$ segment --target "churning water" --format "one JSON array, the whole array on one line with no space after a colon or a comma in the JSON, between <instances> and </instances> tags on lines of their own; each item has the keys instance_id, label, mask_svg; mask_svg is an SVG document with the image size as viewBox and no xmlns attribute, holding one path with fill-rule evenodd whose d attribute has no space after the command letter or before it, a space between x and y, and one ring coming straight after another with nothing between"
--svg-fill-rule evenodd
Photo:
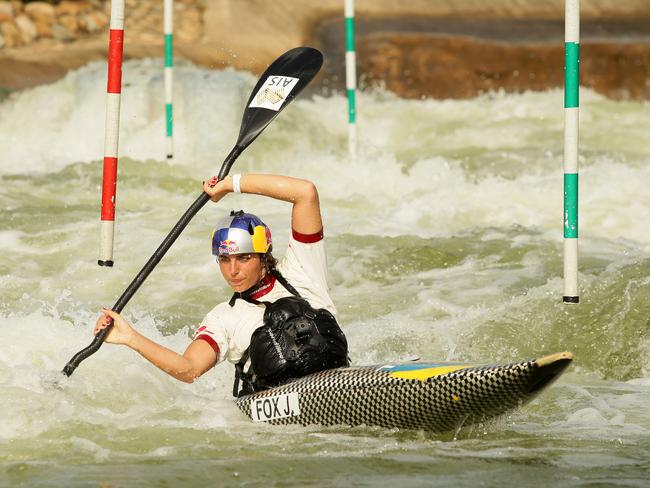
<instances>
[{"instance_id":1,"label":"churning water","mask_svg":"<svg viewBox=\"0 0 650 488\"><path fill-rule=\"evenodd\" d=\"M124 347L106 345L56 388L52 380L73 354L89 343L99 307L112 305L182 213L199 194L201 181L216 173L236 139L243 106L257 78L231 70L214 72L183 64L175 70L176 157L170 164L164 160L163 77L160 61L136 61L124 66L115 269L97 267L104 116L105 64L91 64L54 84L12 94L0 101L0 412L0 486L183 486L284 485L417 486L430 485L575 486L606 484L644 486L650 476L650 195L650 111L647 104L610 101L584 89L581 94L580 265L581 304L572 306L562 304L563 92L486 95L472 100L403 100L385 92L361 93L359 103L360 152L354 161L347 154L346 100L342 97L303 97L293 103L237 161L234 172L274 172L312 179L318 184L325 222L332 294L350 344L353 363L366 364L408 358L497 362L530 358L567 349L575 354L574 364L563 378L532 403L500 420L442 435L371 428L274 427L252 423L236 410L231 398L232 366L220 365L191 386L173 380ZM229 208L243 208L262 215L273 228L277 251L286 245L289 228L288 205L249 195L230 195L218 205L210 205L197 216L123 312L142 333L180 352L207 310L230 295L210 254L210 228Z\"/></svg>"}]
</instances>

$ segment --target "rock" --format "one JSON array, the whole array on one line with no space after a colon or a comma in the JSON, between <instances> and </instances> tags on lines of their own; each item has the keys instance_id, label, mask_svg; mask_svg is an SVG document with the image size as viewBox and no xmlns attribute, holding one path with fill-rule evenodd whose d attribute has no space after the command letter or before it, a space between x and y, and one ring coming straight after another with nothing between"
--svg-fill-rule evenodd
<instances>
[{"instance_id":1,"label":"rock","mask_svg":"<svg viewBox=\"0 0 650 488\"><path fill-rule=\"evenodd\" d=\"M70 41L74 39L74 37L67 27L59 23L52 24L52 32L54 39L61 41L66 42Z\"/></svg>"},{"instance_id":2,"label":"rock","mask_svg":"<svg viewBox=\"0 0 650 488\"><path fill-rule=\"evenodd\" d=\"M55 17L55 10L54 6L45 2L38 1L29 3L25 7L25 13L35 20L43 20L52 22Z\"/></svg>"},{"instance_id":3,"label":"rock","mask_svg":"<svg viewBox=\"0 0 650 488\"><path fill-rule=\"evenodd\" d=\"M144 42L151 43L161 42L163 38L161 34L153 33L149 32L145 32L141 34L140 33L139 39Z\"/></svg>"},{"instance_id":4,"label":"rock","mask_svg":"<svg viewBox=\"0 0 650 488\"><path fill-rule=\"evenodd\" d=\"M196 41L200 38L201 34L201 28L194 23L186 22L181 22L175 30L175 34L179 41L190 42Z\"/></svg>"},{"instance_id":5,"label":"rock","mask_svg":"<svg viewBox=\"0 0 650 488\"><path fill-rule=\"evenodd\" d=\"M12 1L10 2L13 8L14 16L16 16L23 12L23 3L20 1Z\"/></svg>"},{"instance_id":6,"label":"rock","mask_svg":"<svg viewBox=\"0 0 650 488\"><path fill-rule=\"evenodd\" d=\"M563 47L562 43L511 44L461 37L450 37L422 34L375 33L358 39L358 71L370 85L379 84L405 98L431 97L440 99L451 98L469 98L491 91L522 92L526 90L543 90L562 87L564 78L563 61ZM650 87L644 81L650 78L650 43L617 44L586 41L581 43L580 84L614 99L649 99Z\"/></svg>"},{"instance_id":7,"label":"rock","mask_svg":"<svg viewBox=\"0 0 650 488\"><path fill-rule=\"evenodd\" d=\"M79 32L80 28L79 22L76 16L70 15L61 15L58 20L60 24L66 27L68 31L72 34Z\"/></svg>"},{"instance_id":8,"label":"rock","mask_svg":"<svg viewBox=\"0 0 650 488\"><path fill-rule=\"evenodd\" d=\"M56 12L61 15L63 14L76 15L81 13L92 9L92 6L89 2L81 0L82 1L76 1L64 0L59 3L56 8Z\"/></svg>"},{"instance_id":9,"label":"rock","mask_svg":"<svg viewBox=\"0 0 650 488\"><path fill-rule=\"evenodd\" d=\"M21 15L15 18L15 22L19 29L24 43L28 44L32 42L38 35L36 27L34 23L25 15Z\"/></svg>"},{"instance_id":10,"label":"rock","mask_svg":"<svg viewBox=\"0 0 650 488\"><path fill-rule=\"evenodd\" d=\"M38 35L41 38L53 38L52 26L52 22L45 21L40 19L35 21L35 24Z\"/></svg>"},{"instance_id":11,"label":"rock","mask_svg":"<svg viewBox=\"0 0 650 488\"><path fill-rule=\"evenodd\" d=\"M563 0L489 0L410 0L406 2L391 0L374 0L370 2L358 2L356 27L359 79L385 86L403 97L465 98L492 90L519 91L563 86ZM179 43L178 55L208 66L228 66L260 72L281 52L296 45L315 45L325 53L325 62L320 78L332 90L344 90L345 31L340 0L323 0L312 2L248 0L175 0L174 31ZM38 66L62 65L58 51L75 53L66 69L95 57L105 59L105 40L98 33L109 25L111 0L49 1L25 2L0 0L0 62L0 86L7 81L28 85L45 78L30 71ZM581 84L613 98L650 99L650 33L647 28L650 9L650 0L599 0L584 3L581 30ZM159 54L162 41L162 0L126 0L127 44L134 58ZM25 44L24 34L14 19L22 15L33 21L40 42L32 46L10 49ZM593 19L601 19L611 26L605 29ZM328 31L324 26L327 21L336 24ZM54 79L65 73L61 67ZM64 46L61 41L76 41Z\"/></svg>"},{"instance_id":12,"label":"rock","mask_svg":"<svg viewBox=\"0 0 650 488\"><path fill-rule=\"evenodd\" d=\"M24 43L19 29L13 21L1 23L0 30L5 40L5 46L9 48L18 46Z\"/></svg>"},{"instance_id":13,"label":"rock","mask_svg":"<svg viewBox=\"0 0 650 488\"><path fill-rule=\"evenodd\" d=\"M9 20L13 20L14 16L14 12L12 4L8 2L0 2L0 22L8 21Z\"/></svg>"},{"instance_id":14,"label":"rock","mask_svg":"<svg viewBox=\"0 0 650 488\"><path fill-rule=\"evenodd\" d=\"M623 44L603 42L587 42L581 45L580 76L580 84L591 88L611 98L626 100L630 99L641 100L646 100L650 99L650 71L650 44L633 42Z\"/></svg>"},{"instance_id":15,"label":"rock","mask_svg":"<svg viewBox=\"0 0 650 488\"><path fill-rule=\"evenodd\" d=\"M195 9L189 9L182 13L181 19L182 21L189 22L197 24L201 24L201 14L199 10Z\"/></svg>"},{"instance_id":16,"label":"rock","mask_svg":"<svg viewBox=\"0 0 650 488\"><path fill-rule=\"evenodd\" d=\"M88 32L94 32L103 29L107 25L109 20L107 16L101 11L94 11L89 13L82 16L79 20L80 25L82 29Z\"/></svg>"},{"instance_id":17,"label":"rock","mask_svg":"<svg viewBox=\"0 0 650 488\"><path fill-rule=\"evenodd\" d=\"M78 27L79 31L84 33L91 32L91 30L94 26L94 23L88 21L88 16L86 15L82 15L77 19L78 23Z\"/></svg>"}]
</instances>

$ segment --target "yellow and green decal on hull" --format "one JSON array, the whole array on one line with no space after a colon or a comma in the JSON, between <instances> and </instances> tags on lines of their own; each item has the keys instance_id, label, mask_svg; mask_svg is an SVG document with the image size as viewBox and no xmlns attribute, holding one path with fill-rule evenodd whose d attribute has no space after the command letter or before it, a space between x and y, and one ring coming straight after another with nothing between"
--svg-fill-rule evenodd
<instances>
[{"instance_id":1,"label":"yellow and green decal on hull","mask_svg":"<svg viewBox=\"0 0 650 488\"><path fill-rule=\"evenodd\" d=\"M430 363L425 363L421 364L416 364L394 365L384 366L379 370L389 372L391 377L402 379L416 379L421 381L425 381L432 377L444 375L453 372L474 367L475 365L468 364Z\"/></svg>"}]
</instances>

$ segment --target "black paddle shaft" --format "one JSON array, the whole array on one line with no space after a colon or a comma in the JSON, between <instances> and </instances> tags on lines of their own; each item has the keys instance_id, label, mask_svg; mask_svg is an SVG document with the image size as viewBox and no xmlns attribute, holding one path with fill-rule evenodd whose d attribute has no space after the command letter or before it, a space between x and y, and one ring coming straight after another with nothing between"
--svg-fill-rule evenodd
<instances>
[{"instance_id":1,"label":"black paddle shaft","mask_svg":"<svg viewBox=\"0 0 650 488\"><path fill-rule=\"evenodd\" d=\"M236 144L224 161L218 174L219 181L227 176L236 159L243 151L290 102L294 99L319 71L323 61L322 55L318 50L308 47L298 47L285 53L273 62L260 78L249 98L244 113L238 139ZM112 309L119 314L176 240L191 220L210 199L209 195L203 192L186 211L148 261L117 301ZM82 361L99 350L106 337L113 325L112 320L108 326L100 331L89 346L78 352L65 366L62 371L66 376L70 376Z\"/></svg>"}]
</instances>

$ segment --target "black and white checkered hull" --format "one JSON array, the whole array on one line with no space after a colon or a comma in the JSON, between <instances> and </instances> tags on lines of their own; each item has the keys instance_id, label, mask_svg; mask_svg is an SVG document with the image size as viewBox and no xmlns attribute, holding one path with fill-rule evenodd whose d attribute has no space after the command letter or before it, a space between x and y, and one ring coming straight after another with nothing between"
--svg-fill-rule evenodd
<instances>
[{"instance_id":1,"label":"black and white checkered hull","mask_svg":"<svg viewBox=\"0 0 650 488\"><path fill-rule=\"evenodd\" d=\"M538 359L509 364L480 366L449 364L412 363L351 367L328 370L301 378L288 384L236 399L237 406L254 421L263 421L273 424L370 425L388 428L415 429L438 432L445 431L502 414L529 401L562 373L572 360L572 354L565 352Z\"/></svg>"}]
</instances>

